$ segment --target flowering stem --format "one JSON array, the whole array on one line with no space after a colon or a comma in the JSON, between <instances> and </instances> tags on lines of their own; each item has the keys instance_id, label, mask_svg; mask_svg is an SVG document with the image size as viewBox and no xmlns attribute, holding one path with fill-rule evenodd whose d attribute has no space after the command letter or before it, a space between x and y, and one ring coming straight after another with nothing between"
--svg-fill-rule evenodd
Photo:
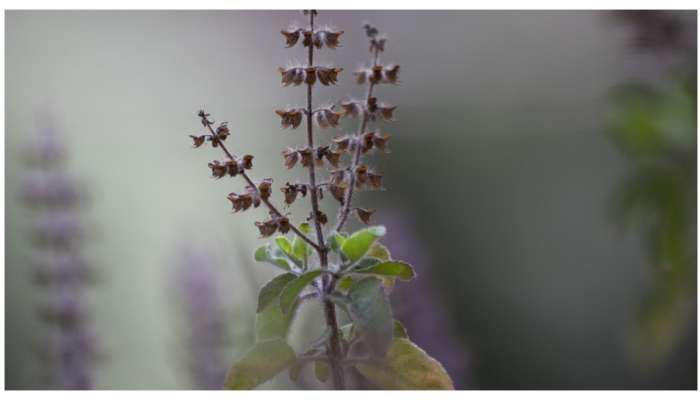
<instances>
[{"instance_id":1,"label":"flowering stem","mask_svg":"<svg viewBox=\"0 0 700 400\"><path fill-rule=\"evenodd\" d=\"M312 240L297 228L297 227L290 223L290 228L295 234L308 243L316 250L320 251L319 245ZM279 217L285 216L267 199L260 197L262 201L272 213ZM245 179L249 186L253 188L259 196L259 191L253 180L249 177L245 171L242 170L238 173ZM236 158L226 147L222 141L219 141L218 144L229 159L235 162ZM209 121L207 121L206 125L213 137L217 137Z\"/></svg>"},{"instance_id":2,"label":"flowering stem","mask_svg":"<svg viewBox=\"0 0 700 400\"><path fill-rule=\"evenodd\" d=\"M369 113L366 108L370 98L372 97L375 84L373 81L370 81L365 98L363 114L359 129L359 133L355 135L356 144L350 168L350 183L342 206L338 216L338 220L335 228L335 232L339 232L347 221L351 209L351 205L354 192L356 179L354 171L359 164L362 148L359 143L359 140L366 132L369 120ZM373 67L377 65L379 50L375 48L373 60Z\"/></svg>"},{"instance_id":3,"label":"flowering stem","mask_svg":"<svg viewBox=\"0 0 700 400\"><path fill-rule=\"evenodd\" d=\"M328 350L328 358L333 378L334 389L345 389L345 384L342 363L342 355L340 347L340 335L336 315L334 303L324 296L323 301L325 319L330 332ZM318 188L316 181L315 167L313 161L309 166L309 181L312 212L312 219L314 223L319 245L315 248L319 255L321 268L325 270L328 269L328 249L325 244L322 227L319 219ZM312 83L307 83L307 143L309 148L314 150L313 131L313 96ZM323 293L328 294L328 288L332 287L331 277L325 275L322 279L324 288ZM308 67L313 67L313 44L309 44L308 54ZM310 30L314 32L314 11L309 11L309 18Z\"/></svg>"}]
</instances>

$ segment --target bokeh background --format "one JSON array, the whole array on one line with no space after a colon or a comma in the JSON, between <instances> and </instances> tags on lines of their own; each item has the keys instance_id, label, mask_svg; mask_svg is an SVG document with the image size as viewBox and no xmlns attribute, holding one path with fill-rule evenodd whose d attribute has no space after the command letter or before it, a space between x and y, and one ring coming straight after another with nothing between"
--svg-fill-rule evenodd
<instances>
[{"instance_id":1,"label":"bokeh background","mask_svg":"<svg viewBox=\"0 0 700 400\"><path fill-rule=\"evenodd\" d=\"M363 194L360 198L390 230L387 239L395 256L415 263L420 279L398 288L392 301L414 340L446 365L459 388L550 389L697 388L696 269L696 12L650 13L571 11L327 11L318 20L345 29L341 49L320 51L320 60L346 68L337 87L317 89L319 103L362 94L349 73L370 58L361 24L369 20L389 36L384 61L401 63L401 85L379 87L380 98L398 105L397 121L384 127L392 135L391 154L374 160L390 190ZM226 194L241 187L241 182L211 180L206 163L221 156L210 149L193 150L188 135L202 130L195 113L203 107L218 121L229 121L232 150L256 154L254 176L273 176L277 184L304 178L299 170L283 171L280 150L303 141L300 131L282 131L272 110L302 102L302 89L282 88L276 67L304 59L301 48L285 49L279 30L304 17L295 11L7 11L6 16L6 207L5 246L6 384L8 388L43 388L52 373L43 345L52 328L37 312L53 298L33 278L35 211L23 200L22 189L33 163L25 154L40 148L46 129L55 132L67 155L61 170L78 180L85 195L78 215L84 234L77 246L96 276L82 288L97 355L87 367L97 389L158 389L208 387L213 376L250 344L256 291L276 271L252 262L252 250L262 242L253 224L263 211L232 215ZM307 308L292 336L301 338L313 329L314 307ZM265 387L291 387L284 376ZM203 362L191 354L210 354Z\"/></svg>"}]
</instances>

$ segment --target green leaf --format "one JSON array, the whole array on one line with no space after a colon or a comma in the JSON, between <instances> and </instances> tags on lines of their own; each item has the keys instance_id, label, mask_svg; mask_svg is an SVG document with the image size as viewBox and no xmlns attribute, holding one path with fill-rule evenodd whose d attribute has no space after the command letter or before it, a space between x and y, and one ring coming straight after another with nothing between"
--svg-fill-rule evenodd
<instances>
[{"instance_id":1,"label":"green leaf","mask_svg":"<svg viewBox=\"0 0 700 400\"><path fill-rule=\"evenodd\" d=\"M289 282L284 288L280 296L280 305L282 312L287 313L303 289L316 278L322 274L322 270L318 269L303 274L294 280Z\"/></svg>"},{"instance_id":2,"label":"green leaf","mask_svg":"<svg viewBox=\"0 0 700 400\"><path fill-rule=\"evenodd\" d=\"M278 276L266 284L260 291L258 301L258 307L255 326L255 333L256 341L263 341L273 339L285 339L294 314L294 308L286 313L282 312L278 300L284 288L290 282L297 278L293 273L287 273Z\"/></svg>"},{"instance_id":3,"label":"green leaf","mask_svg":"<svg viewBox=\"0 0 700 400\"><path fill-rule=\"evenodd\" d=\"M393 329L394 337L397 338L404 338L408 339L408 336L407 331L403 324L398 320L394 320L394 325Z\"/></svg>"},{"instance_id":4,"label":"green leaf","mask_svg":"<svg viewBox=\"0 0 700 400\"><path fill-rule=\"evenodd\" d=\"M339 233L334 233L330 235L328 242L329 242L329 246L333 251L338 252L339 252L341 247L346 240L346 236L343 235Z\"/></svg>"},{"instance_id":5,"label":"green leaf","mask_svg":"<svg viewBox=\"0 0 700 400\"><path fill-rule=\"evenodd\" d=\"M353 266L352 270L357 270L371 267L378 264L382 262L382 260L378 258L372 257L364 257L361 259Z\"/></svg>"},{"instance_id":6,"label":"green leaf","mask_svg":"<svg viewBox=\"0 0 700 400\"><path fill-rule=\"evenodd\" d=\"M307 234L309 234L311 231L311 227L309 223L303 222L305 223L303 223L299 225L299 229L302 233Z\"/></svg>"},{"instance_id":7,"label":"green leaf","mask_svg":"<svg viewBox=\"0 0 700 400\"><path fill-rule=\"evenodd\" d=\"M422 389L454 389L452 381L442 365L409 340L404 338L395 338L392 342L384 363L378 364L356 364L356 369L367 379L382 389L411 389L415 390Z\"/></svg>"},{"instance_id":8,"label":"green leaf","mask_svg":"<svg viewBox=\"0 0 700 400\"><path fill-rule=\"evenodd\" d=\"M284 253L280 249L276 248L271 248L269 244L265 245L257 248L254 255L255 260L259 262L267 262L285 270L290 271L291 269L288 259Z\"/></svg>"},{"instance_id":9,"label":"green leaf","mask_svg":"<svg viewBox=\"0 0 700 400\"><path fill-rule=\"evenodd\" d=\"M314 372L317 379L322 382L326 382L329 378L330 372L329 364L324 361L317 360L314 364Z\"/></svg>"},{"instance_id":10,"label":"green leaf","mask_svg":"<svg viewBox=\"0 0 700 400\"><path fill-rule=\"evenodd\" d=\"M349 311L354 323L355 328L359 331L360 338L368 347L372 355L381 357L385 354L391 342L393 334L393 320L391 307L383 288L381 280L373 277L367 277L357 282L348 293L348 298L350 303Z\"/></svg>"},{"instance_id":11,"label":"green leaf","mask_svg":"<svg viewBox=\"0 0 700 400\"><path fill-rule=\"evenodd\" d=\"M375 241L376 239L385 235L386 229L382 226L375 226L359 230L354 233L348 238L344 242L341 247L341 249L353 263L363 257L368 251L370 247Z\"/></svg>"},{"instance_id":12,"label":"green leaf","mask_svg":"<svg viewBox=\"0 0 700 400\"><path fill-rule=\"evenodd\" d=\"M354 281L352 277L348 275L347 275L338 280L336 286L337 289L345 291L349 289L353 285Z\"/></svg>"},{"instance_id":13,"label":"green leaf","mask_svg":"<svg viewBox=\"0 0 700 400\"><path fill-rule=\"evenodd\" d=\"M280 235L275 238L275 241L277 245L282 251L288 255L292 255L292 246L287 237L283 236Z\"/></svg>"},{"instance_id":14,"label":"green leaf","mask_svg":"<svg viewBox=\"0 0 700 400\"><path fill-rule=\"evenodd\" d=\"M372 257L377 258L383 261L387 261L391 260L391 254L387 248L379 242L375 241L370 248L366 254L367 257Z\"/></svg>"},{"instance_id":15,"label":"green leaf","mask_svg":"<svg viewBox=\"0 0 700 400\"><path fill-rule=\"evenodd\" d=\"M231 367L227 374L225 381L225 388L230 389L251 389L265 382L293 364L296 358L294 351L284 340L271 340L258 343L246 354Z\"/></svg>"},{"instance_id":16,"label":"green leaf","mask_svg":"<svg viewBox=\"0 0 700 400\"><path fill-rule=\"evenodd\" d=\"M364 274L372 274L385 276L396 277L404 281L408 281L414 278L416 274L410 264L400 261L388 261L382 263L376 264L372 266L354 270L353 273Z\"/></svg>"},{"instance_id":17,"label":"green leaf","mask_svg":"<svg viewBox=\"0 0 700 400\"><path fill-rule=\"evenodd\" d=\"M285 273L274 278L263 286L260 290L258 297L258 304L256 312L260 312L264 309L276 299L277 299L284 288L290 281L296 279L296 275L292 273Z\"/></svg>"}]
</instances>

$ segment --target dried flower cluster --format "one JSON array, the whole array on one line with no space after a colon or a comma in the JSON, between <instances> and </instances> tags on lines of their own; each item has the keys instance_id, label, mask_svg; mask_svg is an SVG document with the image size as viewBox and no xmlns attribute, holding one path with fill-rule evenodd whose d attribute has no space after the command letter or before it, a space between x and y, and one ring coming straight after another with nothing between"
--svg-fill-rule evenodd
<instances>
[{"instance_id":1,"label":"dried flower cluster","mask_svg":"<svg viewBox=\"0 0 700 400\"><path fill-rule=\"evenodd\" d=\"M314 88L319 85L332 86L342 77L343 67L314 64L315 50L339 48L342 31L327 27L315 28L316 11L304 11L309 26L291 28L281 31L286 47L291 49L300 44L307 56L306 63L279 68L282 88L306 88L305 104L275 111L283 129L298 130L303 124L306 132L304 144L281 151L283 165L288 169L300 166L308 171L308 181L285 184L280 188L287 208L301 197L309 200L311 210L304 222L295 225L290 214L282 214L273 203L272 178L255 183L248 174L252 166L252 156L237 157L228 151L224 143L229 132L224 123L216 131L204 110L199 115L209 133L192 136L196 148L207 142L222 149L228 160L209 163L214 178L241 176L247 183L244 193L231 193L227 198L233 203L234 213L263 205L268 209L268 218L255 224L263 238L280 233L273 241L255 251L255 261L271 263L287 272L276 277L261 289L258 301L255 347L230 369L226 379L227 388L252 388L287 368L292 379L296 380L305 364L314 361L316 376L322 383L332 377L333 388L346 389L354 376L362 376L380 387L429 388L451 388L452 384L444 369L409 340L401 324L393 319L387 296L396 279L409 280L415 276L412 267L405 262L392 260L389 251L377 241L387 231L381 226L364 228L350 235L342 232L348 217L353 212L363 224L369 224L374 211L353 206L353 193L358 190L383 190L383 177L361 159L371 151L386 153L390 135L370 128L370 122L392 121L396 107L379 100L373 92L378 84L397 84L399 80L399 65L381 65L379 57L386 47L386 40L372 25L364 25L370 42L371 65L356 72L356 80L368 89L362 100L349 99L314 108ZM297 356L285 340L296 308L302 301L317 297L322 303L327 333L310 348ZM331 130L339 129L343 118L359 120L358 128L353 133L341 133L326 144L316 143L314 128ZM377 372L378 364L399 358L406 359L411 378L394 379L394 375L403 372L398 370ZM335 224L330 224L328 214L319 206L326 190L340 204ZM345 311L351 323L340 328L336 305ZM294 233L290 241L286 233Z\"/></svg>"},{"instance_id":2,"label":"dried flower cluster","mask_svg":"<svg viewBox=\"0 0 700 400\"><path fill-rule=\"evenodd\" d=\"M81 253L85 233L80 224L81 198L78 186L64 171L64 160L65 152L52 128L45 128L40 138L30 149L28 156L29 172L22 189L24 202L31 208L34 220L32 261L35 281L47 295L47 301L39 311L39 316L49 325L49 335L45 347L52 386L59 389L92 389L96 357L95 340L91 328L90 313L85 300L85 288L93 281L94 275Z\"/></svg>"}]
</instances>

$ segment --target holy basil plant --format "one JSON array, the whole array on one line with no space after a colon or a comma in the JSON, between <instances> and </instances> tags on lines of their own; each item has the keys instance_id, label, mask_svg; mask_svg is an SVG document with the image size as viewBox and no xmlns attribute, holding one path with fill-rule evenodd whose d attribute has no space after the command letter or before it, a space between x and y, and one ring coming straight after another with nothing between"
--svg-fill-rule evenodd
<instances>
[{"instance_id":1,"label":"holy basil plant","mask_svg":"<svg viewBox=\"0 0 700 400\"><path fill-rule=\"evenodd\" d=\"M392 259L389 250L378 241L387 232L383 226L374 226L357 231L350 235L334 232L330 238L332 253L338 262L325 269L310 267L308 260L312 250L297 236L290 241L286 236L280 236L255 251L255 260L276 266L282 272L262 287L259 293L255 328L256 344L232 366L226 378L226 387L232 389L251 389L286 370L294 381L304 367L312 368L318 381L326 382L330 376L327 352L327 332L314 341L315 345L298 353L285 341L297 310L305 301L317 298L327 298L342 310L342 316L348 322L340 327L341 359L345 376L358 375L377 388L388 389L453 389L452 382L442 365L411 341L403 325L393 317L388 295L396 281L408 281L417 277L412 266L405 262ZM327 293L321 291L323 279L333 282L333 289ZM301 224L302 232L310 232L309 224Z\"/></svg>"}]
</instances>

